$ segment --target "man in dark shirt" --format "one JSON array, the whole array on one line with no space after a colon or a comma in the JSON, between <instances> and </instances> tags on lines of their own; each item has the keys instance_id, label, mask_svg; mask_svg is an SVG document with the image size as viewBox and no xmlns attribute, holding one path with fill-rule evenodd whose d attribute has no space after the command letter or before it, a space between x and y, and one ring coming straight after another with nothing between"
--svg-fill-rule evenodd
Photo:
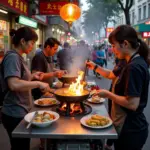
<instances>
[{"instance_id":1,"label":"man in dark shirt","mask_svg":"<svg viewBox=\"0 0 150 150\"><path fill-rule=\"evenodd\" d=\"M40 71L45 73L43 75L42 73L41 80L48 83L51 87L54 77L61 77L64 73L64 71L58 70L54 68L54 65L52 60L52 56L54 56L54 55L57 51L58 47L60 44L60 43L57 39L53 38L48 38L45 43L44 46L44 47L43 51L40 52L36 54L33 58L31 68L33 73L34 72ZM34 97L34 99L37 99L41 97L42 95L42 94L39 89L34 89L32 93Z\"/></svg>"},{"instance_id":2,"label":"man in dark shirt","mask_svg":"<svg viewBox=\"0 0 150 150\"><path fill-rule=\"evenodd\" d=\"M57 56L60 69L63 70L67 70L69 73L70 68L72 64L73 53L70 45L68 42L65 42L64 45L64 49L63 49L59 51Z\"/></svg>"}]
</instances>

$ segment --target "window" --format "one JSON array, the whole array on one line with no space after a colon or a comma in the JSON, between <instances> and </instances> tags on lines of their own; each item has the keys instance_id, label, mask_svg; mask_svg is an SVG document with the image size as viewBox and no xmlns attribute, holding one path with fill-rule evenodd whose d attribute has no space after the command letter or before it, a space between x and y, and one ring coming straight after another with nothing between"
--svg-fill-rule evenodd
<instances>
[{"instance_id":1,"label":"window","mask_svg":"<svg viewBox=\"0 0 150 150\"><path fill-rule=\"evenodd\" d=\"M140 22L141 18L141 8L139 8L138 11L138 19Z\"/></svg>"},{"instance_id":2,"label":"window","mask_svg":"<svg viewBox=\"0 0 150 150\"><path fill-rule=\"evenodd\" d=\"M150 2L148 5L148 17L150 17Z\"/></svg>"},{"instance_id":3,"label":"window","mask_svg":"<svg viewBox=\"0 0 150 150\"><path fill-rule=\"evenodd\" d=\"M147 5L143 6L143 19L146 19L146 6Z\"/></svg>"}]
</instances>

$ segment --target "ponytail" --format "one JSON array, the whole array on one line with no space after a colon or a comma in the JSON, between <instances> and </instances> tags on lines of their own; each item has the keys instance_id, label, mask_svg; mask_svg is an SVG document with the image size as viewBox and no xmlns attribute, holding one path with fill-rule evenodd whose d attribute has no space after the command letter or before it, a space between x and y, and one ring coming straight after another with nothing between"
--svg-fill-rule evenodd
<instances>
[{"instance_id":1,"label":"ponytail","mask_svg":"<svg viewBox=\"0 0 150 150\"><path fill-rule=\"evenodd\" d=\"M138 39L139 47L138 51L140 56L142 56L147 63L149 66L150 64L150 60L149 56L150 54L150 50L146 43L140 39Z\"/></svg>"}]
</instances>

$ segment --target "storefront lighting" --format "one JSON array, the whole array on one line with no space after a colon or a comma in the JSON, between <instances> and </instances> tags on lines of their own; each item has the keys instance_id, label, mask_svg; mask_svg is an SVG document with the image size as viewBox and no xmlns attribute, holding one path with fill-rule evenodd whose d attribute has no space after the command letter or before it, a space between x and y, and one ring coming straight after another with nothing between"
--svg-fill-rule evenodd
<instances>
[{"instance_id":1,"label":"storefront lighting","mask_svg":"<svg viewBox=\"0 0 150 150\"><path fill-rule=\"evenodd\" d=\"M0 8L0 12L6 14L8 14L8 12L1 9Z\"/></svg>"},{"instance_id":2,"label":"storefront lighting","mask_svg":"<svg viewBox=\"0 0 150 150\"><path fill-rule=\"evenodd\" d=\"M57 33L59 33L59 29L57 29Z\"/></svg>"},{"instance_id":3,"label":"storefront lighting","mask_svg":"<svg viewBox=\"0 0 150 150\"><path fill-rule=\"evenodd\" d=\"M56 31L54 30L56 29L52 28L52 32Z\"/></svg>"}]
</instances>

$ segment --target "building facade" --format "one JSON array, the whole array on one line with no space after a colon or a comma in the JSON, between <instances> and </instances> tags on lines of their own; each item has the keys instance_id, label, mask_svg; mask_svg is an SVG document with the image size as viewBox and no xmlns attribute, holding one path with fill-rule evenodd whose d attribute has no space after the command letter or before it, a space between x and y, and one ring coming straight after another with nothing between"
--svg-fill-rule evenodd
<instances>
[{"instance_id":1,"label":"building facade","mask_svg":"<svg viewBox=\"0 0 150 150\"><path fill-rule=\"evenodd\" d=\"M139 35L149 46L150 48L150 0L134 0L133 5L130 10L130 20L131 24L136 30L139 34ZM115 26L121 25L122 24L126 24L125 16L123 12L122 11L117 19L116 17L116 22ZM123 0L124 6L126 2L126 1L127 0Z\"/></svg>"}]
</instances>

